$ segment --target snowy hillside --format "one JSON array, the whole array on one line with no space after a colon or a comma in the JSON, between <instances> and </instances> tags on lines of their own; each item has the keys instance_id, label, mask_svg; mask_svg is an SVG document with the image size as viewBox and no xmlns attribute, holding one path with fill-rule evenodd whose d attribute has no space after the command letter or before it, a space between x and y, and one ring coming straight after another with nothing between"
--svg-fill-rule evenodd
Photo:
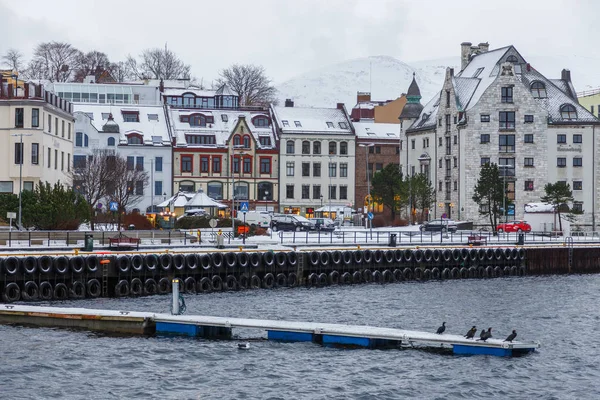
<instances>
[{"instance_id":1,"label":"snowy hillside","mask_svg":"<svg viewBox=\"0 0 600 400\"><path fill-rule=\"evenodd\" d=\"M452 57L414 62L409 65L393 57L387 56L373 56L351 60L317 69L298 76L276 86L279 92L280 105L288 98L294 99L296 106L327 107L335 107L336 103L343 102L349 110L356 104L356 91L371 91L373 100L392 100L407 92L414 71L423 96L422 104L426 104L440 89L447 66L454 67L457 73L460 69L460 57ZM574 86L577 92L600 86L599 62L581 57L543 56L525 57L534 67L551 79L558 79L563 68L570 69Z\"/></svg>"}]
</instances>

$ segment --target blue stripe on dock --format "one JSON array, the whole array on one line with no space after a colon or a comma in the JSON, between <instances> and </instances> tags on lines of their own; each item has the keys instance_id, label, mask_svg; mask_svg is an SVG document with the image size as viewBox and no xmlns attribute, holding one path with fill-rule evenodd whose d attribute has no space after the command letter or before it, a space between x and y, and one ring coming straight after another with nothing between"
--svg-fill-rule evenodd
<instances>
[{"instance_id":1,"label":"blue stripe on dock","mask_svg":"<svg viewBox=\"0 0 600 400\"><path fill-rule=\"evenodd\" d=\"M512 349L508 348L498 348L481 346L477 346L459 345L455 344L453 347L453 354L474 355L482 355L505 356L512 356Z\"/></svg>"},{"instance_id":2,"label":"blue stripe on dock","mask_svg":"<svg viewBox=\"0 0 600 400\"><path fill-rule=\"evenodd\" d=\"M191 324L184 324L164 322L156 322L156 333L159 334L184 335L187 336L199 336L201 332L201 327Z\"/></svg>"},{"instance_id":3,"label":"blue stripe on dock","mask_svg":"<svg viewBox=\"0 0 600 400\"><path fill-rule=\"evenodd\" d=\"M281 341L296 342L311 342L313 339L313 333L294 332L282 331L278 331L268 330L268 339L271 340Z\"/></svg>"},{"instance_id":4,"label":"blue stripe on dock","mask_svg":"<svg viewBox=\"0 0 600 400\"><path fill-rule=\"evenodd\" d=\"M345 345L366 347L370 347L371 343L371 339L367 338L347 336L328 335L324 334L322 337L322 341L324 345L331 344Z\"/></svg>"}]
</instances>

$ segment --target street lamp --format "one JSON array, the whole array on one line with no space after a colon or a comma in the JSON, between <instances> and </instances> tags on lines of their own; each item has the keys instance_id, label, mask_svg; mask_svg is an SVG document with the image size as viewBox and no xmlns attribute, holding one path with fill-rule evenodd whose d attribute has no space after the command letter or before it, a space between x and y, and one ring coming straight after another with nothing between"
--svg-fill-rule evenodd
<instances>
[{"instance_id":1,"label":"street lamp","mask_svg":"<svg viewBox=\"0 0 600 400\"><path fill-rule=\"evenodd\" d=\"M235 174L233 168L235 157L235 149L240 149L244 147L241 145L232 145L232 161L230 164L232 180L232 204L231 209L232 231L232 235L235 236L235 219L233 215L235 208ZM243 152L239 152L240 156L240 160L238 164L239 173L240 177L240 184L241 182L241 178L242 164L243 164L241 155L246 154L242 151Z\"/></svg>"},{"instance_id":2,"label":"street lamp","mask_svg":"<svg viewBox=\"0 0 600 400\"><path fill-rule=\"evenodd\" d=\"M503 222L506 223L506 193L507 195L506 186L506 169L511 167L510 165L506 164L502 165L498 165L498 168L503 169L503 218Z\"/></svg>"},{"instance_id":3,"label":"street lamp","mask_svg":"<svg viewBox=\"0 0 600 400\"><path fill-rule=\"evenodd\" d=\"M368 148L374 146L374 143L366 143L364 144L359 144L360 147L364 147L365 148L366 160L366 164L367 186L367 198L369 199L371 198L370 193L370 182L369 163ZM371 232L371 237L372 235L372 222L371 220L367 218L367 224L370 228ZM369 201L365 203L370 205L370 199ZM367 206L367 213L369 210L369 206Z\"/></svg>"},{"instance_id":4,"label":"street lamp","mask_svg":"<svg viewBox=\"0 0 600 400\"><path fill-rule=\"evenodd\" d=\"M329 182L329 194L328 192L329 203L328 210L330 219L333 220L331 216L331 212L332 208L331 204L332 184L332 171L333 173L332 164L332 157L330 154L329 159Z\"/></svg>"},{"instance_id":5,"label":"street lamp","mask_svg":"<svg viewBox=\"0 0 600 400\"><path fill-rule=\"evenodd\" d=\"M22 222L22 169L24 158L23 136L31 136L34 134L17 133L19 134L13 134L10 136L16 137L20 137L19 160L20 161L19 166L19 197L18 218L18 229L21 230Z\"/></svg>"}]
</instances>

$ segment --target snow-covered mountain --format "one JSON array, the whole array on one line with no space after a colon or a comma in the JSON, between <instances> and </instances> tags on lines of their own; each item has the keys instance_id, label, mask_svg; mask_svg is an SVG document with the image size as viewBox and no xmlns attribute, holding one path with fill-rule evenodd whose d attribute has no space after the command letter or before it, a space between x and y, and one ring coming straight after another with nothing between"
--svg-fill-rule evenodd
<instances>
[{"instance_id":1,"label":"snow-covered mountain","mask_svg":"<svg viewBox=\"0 0 600 400\"><path fill-rule=\"evenodd\" d=\"M358 91L371 92L371 97L374 101L395 99L407 91L414 72L422 94L422 104L426 104L441 88L447 67L454 67L457 73L460 69L460 57L452 57L415 62L408 64L389 56L374 56L355 59L331 65L305 73L275 86L279 92L280 104L284 104L285 99L293 99L296 106L321 107L335 107L336 103L343 102L349 110L356 104L356 95ZM581 57L567 57L550 55L525 57L529 63L550 79L558 79L563 68L570 69L574 86L577 92L600 86L600 62Z\"/></svg>"}]
</instances>

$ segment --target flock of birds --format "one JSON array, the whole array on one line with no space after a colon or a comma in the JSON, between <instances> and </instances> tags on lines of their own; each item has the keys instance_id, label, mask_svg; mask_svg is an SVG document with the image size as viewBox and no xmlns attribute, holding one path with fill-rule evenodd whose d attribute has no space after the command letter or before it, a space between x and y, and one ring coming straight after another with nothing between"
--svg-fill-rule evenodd
<instances>
[{"instance_id":1,"label":"flock of birds","mask_svg":"<svg viewBox=\"0 0 600 400\"><path fill-rule=\"evenodd\" d=\"M482 328L478 341L485 341L490 338L492 338L492 329L491 327L487 330ZM473 339L478 331L475 325L467 332L467 334L463 336L468 339ZM517 334L516 330L513 330L511 334L503 342L512 342L516 338ZM446 325L445 327L446 322L443 322L442 326L439 327L436 332L438 334L443 334L446 329Z\"/></svg>"}]
</instances>

